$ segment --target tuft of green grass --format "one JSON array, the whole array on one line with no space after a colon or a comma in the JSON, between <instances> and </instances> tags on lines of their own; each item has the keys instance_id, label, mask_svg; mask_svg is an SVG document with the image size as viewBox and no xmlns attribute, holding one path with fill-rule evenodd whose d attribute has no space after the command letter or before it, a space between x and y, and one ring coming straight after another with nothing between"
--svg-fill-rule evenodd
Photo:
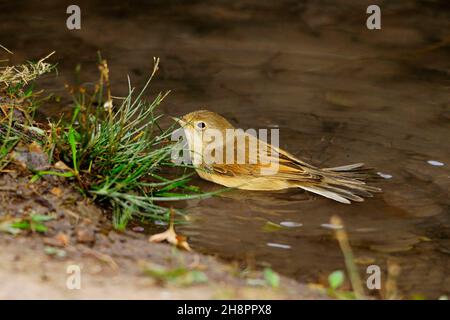
<instances>
[{"instance_id":1,"label":"tuft of green grass","mask_svg":"<svg viewBox=\"0 0 450 320\"><path fill-rule=\"evenodd\" d=\"M45 215L35 214L31 214L28 218L23 218L13 223L11 226L16 229L26 230L30 230L33 232L45 233L48 229L48 227L44 223L53 219L53 217Z\"/></svg>"},{"instance_id":2,"label":"tuft of green grass","mask_svg":"<svg viewBox=\"0 0 450 320\"><path fill-rule=\"evenodd\" d=\"M33 232L44 233L49 229L44 223L53 219L53 217L45 215L37 214L33 213L28 216L23 218L12 220L5 220L0 223L0 231L7 232L11 234L15 235L19 233L23 230L28 230Z\"/></svg>"},{"instance_id":3,"label":"tuft of green grass","mask_svg":"<svg viewBox=\"0 0 450 320\"><path fill-rule=\"evenodd\" d=\"M265 268L263 272L265 282L271 287L274 288L278 288L280 284L280 276L274 271L270 268Z\"/></svg>"},{"instance_id":4,"label":"tuft of green grass","mask_svg":"<svg viewBox=\"0 0 450 320\"><path fill-rule=\"evenodd\" d=\"M204 272L197 270L192 270L187 268L183 266L172 268L168 268L155 264L146 264L143 269L144 274L154 279L161 284L165 284L169 283L174 284L181 286L188 286L198 284L202 284L208 282L208 277Z\"/></svg>"},{"instance_id":5,"label":"tuft of green grass","mask_svg":"<svg viewBox=\"0 0 450 320\"><path fill-rule=\"evenodd\" d=\"M357 295L352 291L348 291L340 289L343 285L345 280L345 273L341 270L337 270L329 274L328 279L328 284L329 286L326 291L329 296L337 299L344 300L352 300L357 299Z\"/></svg>"},{"instance_id":6,"label":"tuft of green grass","mask_svg":"<svg viewBox=\"0 0 450 320\"><path fill-rule=\"evenodd\" d=\"M262 278L260 277L252 277L255 275L248 269L244 270L243 272L239 272L238 276L245 277L247 285L254 286L266 286L275 289L280 287L280 275L271 268L269 267L265 267L262 273Z\"/></svg>"},{"instance_id":7,"label":"tuft of green grass","mask_svg":"<svg viewBox=\"0 0 450 320\"><path fill-rule=\"evenodd\" d=\"M13 111L12 107L8 113L7 117L3 118L4 123L0 123L0 170L3 170L8 164L10 160L8 156L9 154L20 140L21 135L14 130L13 125L13 115L14 109Z\"/></svg>"},{"instance_id":8,"label":"tuft of green grass","mask_svg":"<svg viewBox=\"0 0 450 320\"><path fill-rule=\"evenodd\" d=\"M48 126L34 122L34 110L43 101L37 99L40 93L34 91L33 80L55 67L45 61L50 55L35 63L28 62L20 66L0 68L0 171L8 165L10 153L20 141L26 145L36 141L47 154L53 165L52 169L41 171L32 171L31 184L44 175L54 175L76 182L79 191L111 209L113 225L117 230L124 230L130 220L135 217L169 221L169 205L164 203L208 196L215 193L202 193L195 187L188 185L190 174L186 173L187 167L182 168L181 176L168 178L166 172L173 167L181 167L171 162L171 155L180 148L170 140L174 125L164 130L157 124L162 116L156 113L157 108L170 92L160 93L152 100L148 101L144 98L144 94L158 70L159 59L155 58L153 71L143 88L137 92L128 79L128 95L123 98L113 98L110 89L108 64L100 58L99 64L100 78L92 91L78 85L72 89L74 104L67 117L63 117L58 121L51 121Z\"/></svg>"},{"instance_id":9,"label":"tuft of green grass","mask_svg":"<svg viewBox=\"0 0 450 320\"><path fill-rule=\"evenodd\" d=\"M343 271L339 270L337 270L329 274L328 279L329 286L332 290L336 290L337 289L343 285L345 279L345 275Z\"/></svg>"},{"instance_id":10,"label":"tuft of green grass","mask_svg":"<svg viewBox=\"0 0 450 320\"><path fill-rule=\"evenodd\" d=\"M159 220L169 220L169 209L160 203L208 196L188 185L188 174L172 179L162 177L165 170L172 166L171 155L175 145L169 140L174 128L161 129L158 122L162 115L156 115L155 110L169 93L160 93L151 101L143 100L143 95L158 70L159 59L155 59L152 73L142 90L137 93L128 80L129 94L121 100L112 99L109 87L109 73L106 61L100 61L100 80L93 93L88 94L86 89L79 87L74 98L74 106L68 123L61 121L52 124L52 141L57 154L55 160L59 159L71 167L71 172L67 174L75 177L81 190L102 203L106 203L113 210L113 224L118 230L123 230L131 218L139 216Z\"/></svg>"},{"instance_id":11,"label":"tuft of green grass","mask_svg":"<svg viewBox=\"0 0 450 320\"><path fill-rule=\"evenodd\" d=\"M55 69L55 65L45 62L53 53L52 53L36 62L29 61L21 65L15 66L0 66L0 170L2 170L8 165L9 161L8 155L20 141L28 143L35 141L42 141L42 136L45 132L33 121L35 109L47 98L43 99L39 98L41 92L34 91L34 82L38 77ZM0 47L10 53L5 47Z\"/></svg>"}]
</instances>

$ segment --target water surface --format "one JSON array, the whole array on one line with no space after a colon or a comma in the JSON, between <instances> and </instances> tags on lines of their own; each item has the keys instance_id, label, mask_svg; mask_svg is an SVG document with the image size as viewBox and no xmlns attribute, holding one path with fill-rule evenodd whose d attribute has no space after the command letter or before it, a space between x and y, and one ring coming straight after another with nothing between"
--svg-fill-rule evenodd
<instances>
[{"instance_id":1,"label":"water surface","mask_svg":"<svg viewBox=\"0 0 450 320\"><path fill-rule=\"evenodd\" d=\"M70 31L65 28L65 9L69 3L49 1L0 2L0 42L15 52L12 62L41 57L56 49L55 61L59 61L59 77L46 77L40 85L57 92L70 103L64 92L64 83L73 81L73 69L80 62L84 79L96 79L96 51L100 49L109 62L116 95L125 94L127 73L137 86L143 84L151 70L154 56L161 57L161 70L150 91L173 90L161 109L167 114L178 115L202 108L220 112L240 128L280 128L280 146L310 163L329 167L363 161L378 170L384 178L378 184L385 192L362 203L344 205L295 190L267 193L236 190L211 199L187 202L191 223L177 229L188 236L192 247L199 251L241 261L243 266L271 266L279 272L305 282L322 282L331 271L344 268L343 259L332 230L326 227L332 215L339 215L343 220L363 276L368 264L380 265L385 280L388 261L397 263L402 267L398 282L403 296L419 293L431 298L450 293L450 203L449 199L450 155L449 145L450 127L450 49L449 45L450 11L447 1L379 1L382 11L382 31L368 31L365 26L367 1L319 1L298 3L294 1L247 1L238 2L156 1L151 4L124 4L118 1L78 1L82 11L82 30ZM264 228L268 221L289 226L272 232ZM52 116L60 112L59 108L48 107L43 113ZM206 190L218 188L209 183L196 180Z\"/></svg>"}]
</instances>

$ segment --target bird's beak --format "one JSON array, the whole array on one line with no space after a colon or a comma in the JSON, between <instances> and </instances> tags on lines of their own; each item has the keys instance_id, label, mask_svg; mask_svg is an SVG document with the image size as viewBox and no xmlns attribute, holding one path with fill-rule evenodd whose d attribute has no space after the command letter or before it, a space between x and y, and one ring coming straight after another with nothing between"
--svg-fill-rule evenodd
<instances>
[{"instance_id":1,"label":"bird's beak","mask_svg":"<svg viewBox=\"0 0 450 320\"><path fill-rule=\"evenodd\" d=\"M175 121L182 127L184 127L186 125L186 121L183 120L177 117L170 117Z\"/></svg>"}]
</instances>

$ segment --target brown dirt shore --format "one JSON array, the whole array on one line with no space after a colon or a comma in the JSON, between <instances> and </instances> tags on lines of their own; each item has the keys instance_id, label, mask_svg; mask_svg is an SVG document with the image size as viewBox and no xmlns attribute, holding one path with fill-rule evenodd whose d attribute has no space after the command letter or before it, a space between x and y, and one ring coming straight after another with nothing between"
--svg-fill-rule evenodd
<instances>
[{"instance_id":1,"label":"brown dirt shore","mask_svg":"<svg viewBox=\"0 0 450 320\"><path fill-rule=\"evenodd\" d=\"M89 201L69 186L63 179L47 176L34 183L29 183L29 174L18 168L13 169L0 175L0 226L12 220L16 220L34 214L52 215L54 219L45 223L48 229L45 233L41 233L24 230L18 236L0 231L0 299L202 299L310 299L327 298L315 290L288 278L281 277L280 285L276 288L261 284L263 278L261 270L243 271L236 264L223 262L214 257L192 252L181 251L165 244L148 243L148 235L133 231L118 232L113 230L109 219L103 210ZM79 266L81 289L68 289L66 284L70 275L67 268L71 265ZM184 270L182 276L157 276L144 270L162 270ZM189 277L193 271L203 274L201 283Z\"/></svg>"}]
</instances>

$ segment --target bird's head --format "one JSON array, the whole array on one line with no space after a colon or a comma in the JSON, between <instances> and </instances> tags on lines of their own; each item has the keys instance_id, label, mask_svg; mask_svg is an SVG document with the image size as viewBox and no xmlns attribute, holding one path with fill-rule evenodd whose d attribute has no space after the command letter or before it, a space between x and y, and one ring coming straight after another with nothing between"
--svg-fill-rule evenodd
<instances>
[{"instance_id":1,"label":"bird's head","mask_svg":"<svg viewBox=\"0 0 450 320\"><path fill-rule=\"evenodd\" d=\"M206 110L199 110L187 114L180 118L172 118L183 128L190 147L196 151L202 151L199 149L203 149L204 143L209 142L204 140L205 132L209 131L209 132L213 131L220 132L224 138L226 135L226 129L234 129L233 125L220 115L214 112ZM195 141L202 141L202 146L196 145Z\"/></svg>"}]
</instances>

